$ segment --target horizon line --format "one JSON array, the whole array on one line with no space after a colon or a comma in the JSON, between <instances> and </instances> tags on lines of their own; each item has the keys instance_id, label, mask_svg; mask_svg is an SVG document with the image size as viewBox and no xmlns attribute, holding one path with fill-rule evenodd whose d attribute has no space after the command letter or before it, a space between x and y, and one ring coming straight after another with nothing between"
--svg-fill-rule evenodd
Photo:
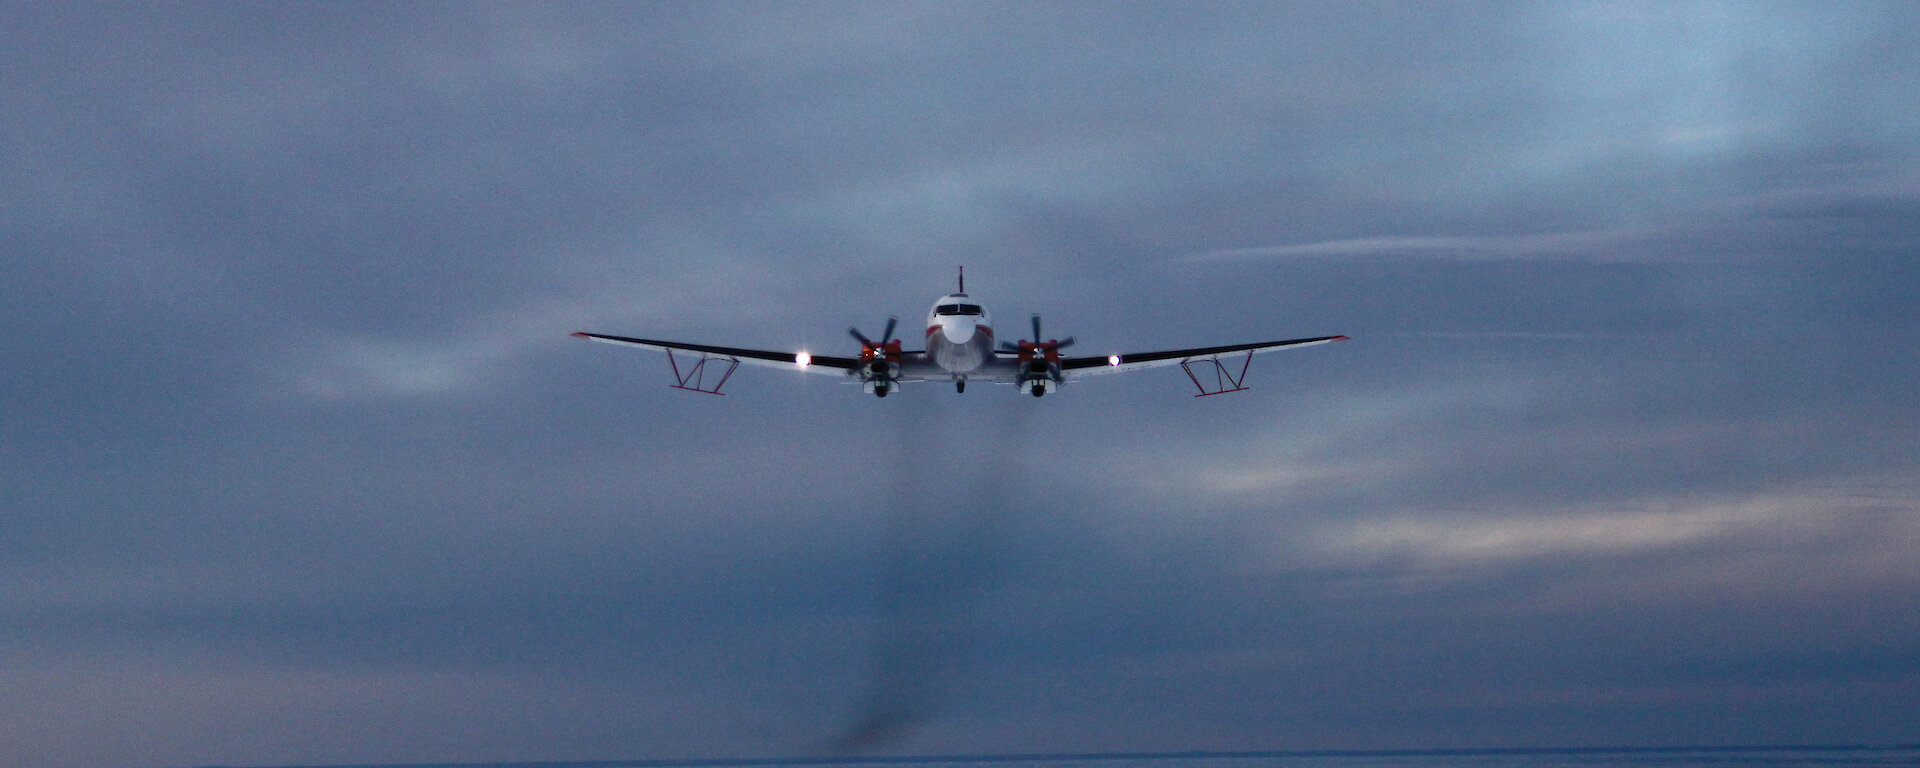
<instances>
[{"instance_id":1,"label":"horizon line","mask_svg":"<svg viewBox=\"0 0 1920 768\"><path fill-rule=\"evenodd\" d=\"M1791 744L1655 746L1431 748L1376 749L1219 750L957 754L945 755L816 755L785 757L673 758L614 760L333 764L262 766L252 768L746 768L781 765L809 766L836 765L914 764L1124 760L1385 757L1669 753L1692 752L1756 752L1877 751L1920 750L1920 743L1887 744ZM241 768L241 766L207 766L198 768Z\"/></svg>"}]
</instances>

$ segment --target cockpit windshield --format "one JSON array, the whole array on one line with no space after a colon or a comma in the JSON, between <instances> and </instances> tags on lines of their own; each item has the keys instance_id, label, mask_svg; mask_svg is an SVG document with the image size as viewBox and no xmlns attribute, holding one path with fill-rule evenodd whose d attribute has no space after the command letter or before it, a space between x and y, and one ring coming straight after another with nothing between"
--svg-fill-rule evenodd
<instances>
[{"instance_id":1,"label":"cockpit windshield","mask_svg":"<svg viewBox=\"0 0 1920 768\"><path fill-rule=\"evenodd\" d=\"M978 316L983 314L981 307L973 304L943 304L936 307L936 314L940 316L952 316L956 315L973 316Z\"/></svg>"}]
</instances>

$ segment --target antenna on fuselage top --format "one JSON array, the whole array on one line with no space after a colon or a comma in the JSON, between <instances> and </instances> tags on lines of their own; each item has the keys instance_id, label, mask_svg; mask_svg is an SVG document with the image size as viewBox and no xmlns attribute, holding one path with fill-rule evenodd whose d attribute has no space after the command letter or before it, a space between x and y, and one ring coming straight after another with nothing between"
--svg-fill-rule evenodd
<instances>
[{"instance_id":1,"label":"antenna on fuselage top","mask_svg":"<svg viewBox=\"0 0 1920 768\"><path fill-rule=\"evenodd\" d=\"M959 288L958 293L965 294L964 277L964 267L962 264L959 268Z\"/></svg>"}]
</instances>

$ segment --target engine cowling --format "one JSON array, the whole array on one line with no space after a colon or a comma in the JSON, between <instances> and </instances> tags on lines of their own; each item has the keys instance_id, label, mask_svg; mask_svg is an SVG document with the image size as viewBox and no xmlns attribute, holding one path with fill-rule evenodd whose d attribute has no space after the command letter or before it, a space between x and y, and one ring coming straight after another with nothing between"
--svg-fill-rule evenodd
<instances>
[{"instance_id":1,"label":"engine cowling","mask_svg":"<svg viewBox=\"0 0 1920 768\"><path fill-rule=\"evenodd\" d=\"M871 340L855 328L848 328L849 334L861 343L860 366L857 370L865 392L884 398L897 387L903 352L901 342L893 337L898 319L890 316L880 341Z\"/></svg>"},{"instance_id":2,"label":"engine cowling","mask_svg":"<svg viewBox=\"0 0 1920 768\"><path fill-rule=\"evenodd\" d=\"M1060 350L1074 344L1075 338L1041 340L1041 321L1037 314L1032 319L1033 340L1022 339L1014 344L1002 343L1002 350L1017 354L1019 369L1017 384L1020 389L1036 397L1040 397L1064 383L1064 377L1060 364Z\"/></svg>"}]
</instances>

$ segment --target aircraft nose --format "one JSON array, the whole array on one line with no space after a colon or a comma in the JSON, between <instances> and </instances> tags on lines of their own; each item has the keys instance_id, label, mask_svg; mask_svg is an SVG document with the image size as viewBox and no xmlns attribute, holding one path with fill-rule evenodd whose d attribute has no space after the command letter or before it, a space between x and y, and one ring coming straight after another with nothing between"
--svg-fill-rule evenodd
<instances>
[{"instance_id":1,"label":"aircraft nose","mask_svg":"<svg viewBox=\"0 0 1920 768\"><path fill-rule=\"evenodd\" d=\"M941 327L942 332L948 342L954 344L966 344L972 339L975 333L975 323L968 319L955 318L943 323Z\"/></svg>"}]
</instances>

